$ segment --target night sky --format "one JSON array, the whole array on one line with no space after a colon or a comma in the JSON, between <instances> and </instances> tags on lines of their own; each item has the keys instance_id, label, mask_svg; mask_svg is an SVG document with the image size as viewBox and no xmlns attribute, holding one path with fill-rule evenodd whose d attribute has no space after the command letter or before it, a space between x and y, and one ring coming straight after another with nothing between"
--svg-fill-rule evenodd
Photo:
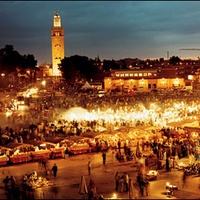
<instances>
[{"instance_id":1,"label":"night sky","mask_svg":"<svg viewBox=\"0 0 200 200\"><path fill-rule=\"evenodd\" d=\"M200 51L180 51L179 48L200 48L200 2L196 1L192 2L188 1L107 1L55 1L0 1L0 49L8 44L13 46L20 54L33 54L39 65L44 62L51 63L51 27L53 23L54 12L57 11L61 17L61 22L64 27L65 37L65 57L76 55L86 56L90 58L95 58L98 54L101 60L108 59L137 58L142 59L151 58L167 58L167 50L170 57L174 55L183 58L192 58L196 59L200 55Z\"/></svg>"}]
</instances>

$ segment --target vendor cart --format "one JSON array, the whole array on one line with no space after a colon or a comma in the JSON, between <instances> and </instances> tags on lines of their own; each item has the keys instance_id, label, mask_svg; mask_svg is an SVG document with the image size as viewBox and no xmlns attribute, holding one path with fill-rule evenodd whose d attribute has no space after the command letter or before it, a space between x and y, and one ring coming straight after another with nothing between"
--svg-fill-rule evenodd
<instances>
[{"instance_id":1,"label":"vendor cart","mask_svg":"<svg viewBox=\"0 0 200 200\"><path fill-rule=\"evenodd\" d=\"M157 180L157 179L159 175L158 171L154 170L149 170L147 174L146 173L146 177L148 181Z\"/></svg>"}]
</instances>

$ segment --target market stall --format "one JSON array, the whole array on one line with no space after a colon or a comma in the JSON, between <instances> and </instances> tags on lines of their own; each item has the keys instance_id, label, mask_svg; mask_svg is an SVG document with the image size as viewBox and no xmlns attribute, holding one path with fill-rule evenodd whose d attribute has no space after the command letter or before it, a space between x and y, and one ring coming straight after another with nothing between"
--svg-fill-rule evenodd
<instances>
[{"instance_id":1,"label":"market stall","mask_svg":"<svg viewBox=\"0 0 200 200\"><path fill-rule=\"evenodd\" d=\"M80 141L76 141L71 145L70 145L69 149L69 153L72 154L81 154L86 153L90 151L90 147L88 143L87 142L83 140L78 140Z\"/></svg>"},{"instance_id":2,"label":"market stall","mask_svg":"<svg viewBox=\"0 0 200 200\"><path fill-rule=\"evenodd\" d=\"M119 139L121 139L118 133L109 133L106 131L99 133L99 135L97 135L96 134L95 139L98 140L98 146L99 146L101 151L106 150L109 148L113 148L117 147L117 143Z\"/></svg>"},{"instance_id":3,"label":"market stall","mask_svg":"<svg viewBox=\"0 0 200 200\"><path fill-rule=\"evenodd\" d=\"M30 144L20 143L12 143L14 142L10 143L4 146L9 149L9 162L13 164L15 163L28 162L30 159L30 151L29 151L31 147L31 145Z\"/></svg>"},{"instance_id":4,"label":"market stall","mask_svg":"<svg viewBox=\"0 0 200 200\"><path fill-rule=\"evenodd\" d=\"M97 146L98 144L98 139L95 139L95 136L99 135L99 132L85 131L87 132L85 132L81 134L81 137L85 138L85 141L86 139L90 147L91 152L95 152L99 151Z\"/></svg>"},{"instance_id":5,"label":"market stall","mask_svg":"<svg viewBox=\"0 0 200 200\"><path fill-rule=\"evenodd\" d=\"M79 136L74 136L70 137L65 139L65 140L68 145L68 148L69 154L79 154L86 153L90 151L90 146L88 142L88 138L86 138ZM62 142L63 144L63 141Z\"/></svg>"},{"instance_id":6,"label":"market stall","mask_svg":"<svg viewBox=\"0 0 200 200\"><path fill-rule=\"evenodd\" d=\"M51 152L51 150L47 148L46 143L42 141L36 140L30 140L26 142L32 145L32 148L30 152L31 157L33 161L36 160L40 160L44 158L50 158Z\"/></svg>"},{"instance_id":7,"label":"market stall","mask_svg":"<svg viewBox=\"0 0 200 200\"><path fill-rule=\"evenodd\" d=\"M51 150L51 153L50 158L52 158L52 159L60 157L64 158L65 156L65 147L63 146L61 147L59 143L56 144L49 142L44 143L46 144L47 148ZM50 146L50 147L47 146L51 145Z\"/></svg>"},{"instance_id":8,"label":"market stall","mask_svg":"<svg viewBox=\"0 0 200 200\"><path fill-rule=\"evenodd\" d=\"M0 166L5 165L6 165L9 160L9 157L6 155L9 153L9 149L3 146L0 146Z\"/></svg>"}]
</instances>

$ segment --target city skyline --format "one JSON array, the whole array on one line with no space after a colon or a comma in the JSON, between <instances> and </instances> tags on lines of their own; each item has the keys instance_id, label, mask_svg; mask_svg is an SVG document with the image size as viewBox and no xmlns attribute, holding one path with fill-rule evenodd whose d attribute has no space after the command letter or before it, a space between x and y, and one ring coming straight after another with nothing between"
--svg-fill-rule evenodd
<instances>
[{"instance_id":1,"label":"city skyline","mask_svg":"<svg viewBox=\"0 0 200 200\"><path fill-rule=\"evenodd\" d=\"M33 54L38 62L38 64L47 63L51 63L51 28L53 25L53 20L54 12L57 11L61 17L61 22L64 27L65 35L65 57L76 55L86 56L90 58L95 58L98 54L101 59L114 59L133 58L146 59L167 58L167 51L170 58L175 55L181 58L191 58L196 59L199 57L200 51L180 51L181 48L200 48L200 10L200 2L196 1L192 2L186 1L159 1L98 1L94 2L90 1L32 1L27 2L23 1L4 1L0 3L0 19L1 23L0 40L0 49L8 44L13 46L20 54Z\"/></svg>"}]
</instances>

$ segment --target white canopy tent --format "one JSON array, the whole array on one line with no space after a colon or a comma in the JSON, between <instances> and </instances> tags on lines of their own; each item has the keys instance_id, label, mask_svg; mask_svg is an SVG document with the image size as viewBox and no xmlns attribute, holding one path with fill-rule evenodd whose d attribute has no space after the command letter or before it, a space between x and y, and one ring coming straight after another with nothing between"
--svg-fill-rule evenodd
<instances>
[{"instance_id":1,"label":"white canopy tent","mask_svg":"<svg viewBox=\"0 0 200 200\"><path fill-rule=\"evenodd\" d=\"M86 83L80 88L83 89L93 89L93 88L86 80Z\"/></svg>"}]
</instances>

